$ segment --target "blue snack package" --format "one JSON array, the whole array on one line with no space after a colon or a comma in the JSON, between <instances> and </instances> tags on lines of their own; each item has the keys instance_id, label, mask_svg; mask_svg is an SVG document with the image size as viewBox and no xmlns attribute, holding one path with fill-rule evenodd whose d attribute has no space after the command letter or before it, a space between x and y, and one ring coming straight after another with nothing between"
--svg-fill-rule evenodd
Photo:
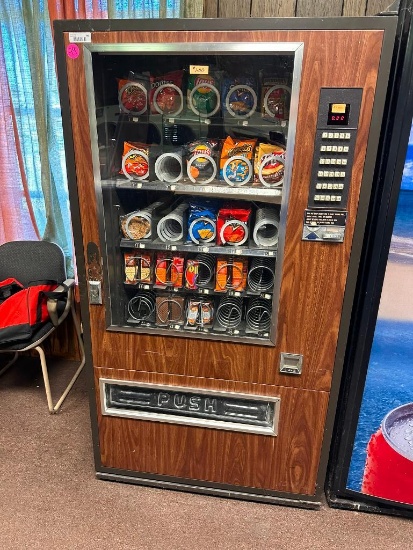
<instances>
[{"instance_id":1,"label":"blue snack package","mask_svg":"<svg viewBox=\"0 0 413 550\"><path fill-rule=\"evenodd\" d=\"M222 103L222 108L223 112L235 117L247 117L252 115L255 111L257 107L257 103L256 82L254 78L246 76L247 77L227 77L223 80L221 97Z\"/></svg>"}]
</instances>

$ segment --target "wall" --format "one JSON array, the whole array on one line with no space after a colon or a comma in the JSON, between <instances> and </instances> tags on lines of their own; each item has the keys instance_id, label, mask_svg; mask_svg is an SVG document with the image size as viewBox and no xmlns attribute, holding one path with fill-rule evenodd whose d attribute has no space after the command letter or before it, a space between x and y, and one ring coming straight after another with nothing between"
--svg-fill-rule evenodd
<instances>
[{"instance_id":1,"label":"wall","mask_svg":"<svg viewBox=\"0 0 413 550\"><path fill-rule=\"evenodd\" d=\"M204 0L205 4L204 16L208 18L247 17L321 17L344 16L357 16L374 15L386 9L392 2L392 0L234 0L230 1L226 0Z\"/></svg>"}]
</instances>

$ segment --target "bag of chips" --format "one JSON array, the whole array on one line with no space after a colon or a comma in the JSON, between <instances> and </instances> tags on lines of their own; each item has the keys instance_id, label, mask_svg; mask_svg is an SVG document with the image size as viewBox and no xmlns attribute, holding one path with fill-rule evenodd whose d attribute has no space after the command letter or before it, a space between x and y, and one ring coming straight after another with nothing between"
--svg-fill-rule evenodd
<instances>
[{"instance_id":1,"label":"bag of chips","mask_svg":"<svg viewBox=\"0 0 413 550\"><path fill-rule=\"evenodd\" d=\"M251 116L256 111L257 105L256 80L252 77L237 77L235 78L227 77L223 79L222 90L222 97L221 95L223 113L228 113L232 116L239 118Z\"/></svg>"},{"instance_id":2,"label":"bag of chips","mask_svg":"<svg viewBox=\"0 0 413 550\"><path fill-rule=\"evenodd\" d=\"M277 145L261 143L256 148L255 152L254 167L254 181L268 187L278 187L282 185L284 176L285 149Z\"/></svg>"},{"instance_id":3,"label":"bag of chips","mask_svg":"<svg viewBox=\"0 0 413 550\"><path fill-rule=\"evenodd\" d=\"M196 114L204 118L211 117L219 111L220 107L219 76L218 74L196 75L189 75L187 93L187 103L190 109Z\"/></svg>"},{"instance_id":4,"label":"bag of chips","mask_svg":"<svg viewBox=\"0 0 413 550\"><path fill-rule=\"evenodd\" d=\"M140 180L146 180L149 176L149 146L142 143L128 142L124 142L124 145L122 157L122 166L121 173L129 179Z\"/></svg>"},{"instance_id":5,"label":"bag of chips","mask_svg":"<svg viewBox=\"0 0 413 550\"><path fill-rule=\"evenodd\" d=\"M183 109L183 96L182 92L183 70L176 70L160 76L151 76L150 79L151 84L150 99L151 114L174 115L178 115Z\"/></svg>"},{"instance_id":6,"label":"bag of chips","mask_svg":"<svg viewBox=\"0 0 413 550\"><path fill-rule=\"evenodd\" d=\"M242 185L246 183L251 179L253 171L252 166L252 162L257 139L234 139L229 135L224 141L221 151L220 160L220 179L224 179L229 185Z\"/></svg>"}]
</instances>

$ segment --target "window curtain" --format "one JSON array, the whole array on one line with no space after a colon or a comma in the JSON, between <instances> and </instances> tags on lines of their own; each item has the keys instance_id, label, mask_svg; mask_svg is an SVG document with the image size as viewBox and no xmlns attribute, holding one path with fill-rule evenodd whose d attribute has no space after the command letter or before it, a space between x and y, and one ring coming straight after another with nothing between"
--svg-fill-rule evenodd
<instances>
[{"instance_id":1,"label":"window curtain","mask_svg":"<svg viewBox=\"0 0 413 550\"><path fill-rule=\"evenodd\" d=\"M0 127L0 186L2 193L0 204L0 243L20 239L43 239L56 242L61 246L67 259L68 274L73 274L72 263L73 251L64 151L62 125L56 75L51 22L55 19L147 18L202 17L204 0L0 0Z\"/></svg>"}]
</instances>

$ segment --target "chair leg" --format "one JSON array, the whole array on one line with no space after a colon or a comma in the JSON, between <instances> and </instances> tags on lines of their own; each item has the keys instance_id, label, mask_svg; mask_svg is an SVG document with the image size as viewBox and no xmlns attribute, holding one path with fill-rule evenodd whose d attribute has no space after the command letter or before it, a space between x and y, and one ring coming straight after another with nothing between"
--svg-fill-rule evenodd
<instances>
[{"instance_id":1,"label":"chair leg","mask_svg":"<svg viewBox=\"0 0 413 550\"><path fill-rule=\"evenodd\" d=\"M73 303L71 306L71 311L81 354L81 362L77 370L54 407L53 404L45 355L43 349L39 346L35 348L38 352L40 356L43 376L49 412L52 414L58 412L61 406L80 374L85 364L85 355L83 342L81 334L80 326Z\"/></svg>"},{"instance_id":2,"label":"chair leg","mask_svg":"<svg viewBox=\"0 0 413 550\"><path fill-rule=\"evenodd\" d=\"M18 352L15 352L13 357L0 371L0 376L5 372L14 364L17 359L18 355Z\"/></svg>"},{"instance_id":3,"label":"chair leg","mask_svg":"<svg viewBox=\"0 0 413 550\"><path fill-rule=\"evenodd\" d=\"M34 347L39 354L40 358L43 377L45 388L48 407L50 413L54 412L52 397L51 392L49 379L47 367L46 358L43 350L41 346Z\"/></svg>"}]
</instances>

